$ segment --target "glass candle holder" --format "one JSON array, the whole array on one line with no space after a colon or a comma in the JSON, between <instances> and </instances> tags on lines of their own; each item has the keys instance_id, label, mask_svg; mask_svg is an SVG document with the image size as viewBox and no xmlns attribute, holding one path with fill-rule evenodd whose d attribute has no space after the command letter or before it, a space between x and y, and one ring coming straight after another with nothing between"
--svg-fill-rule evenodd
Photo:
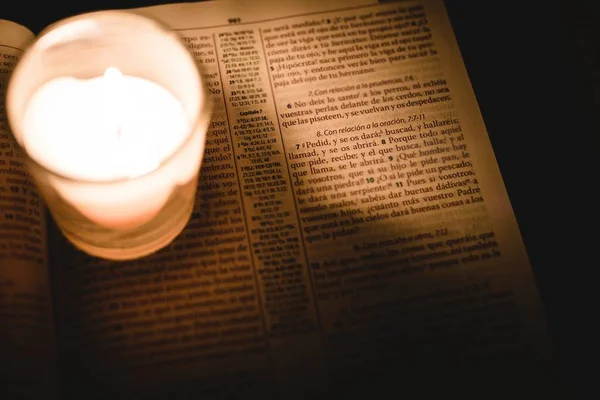
<instances>
[{"instance_id":1,"label":"glass candle holder","mask_svg":"<svg viewBox=\"0 0 600 400\"><path fill-rule=\"evenodd\" d=\"M102 11L83 14L62 20L48 27L26 51L13 72L7 89L6 110L12 133L22 150L30 172L60 230L79 249L98 257L121 260L137 258L153 253L171 242L187 224L194 206L198 175L203 155L206 134L212 110L197 64L177 34L154 20L126 11Z\"/></svg>"}]
</instances>

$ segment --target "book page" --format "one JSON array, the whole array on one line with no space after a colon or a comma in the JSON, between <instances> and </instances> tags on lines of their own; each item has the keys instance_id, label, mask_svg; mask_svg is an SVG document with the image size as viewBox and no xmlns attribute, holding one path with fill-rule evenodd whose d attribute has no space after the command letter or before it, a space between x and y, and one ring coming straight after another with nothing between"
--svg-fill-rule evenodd
<instances>
[{"instance_id":1,"label":"book page","mask_svg":"<svg viewBox=\"0 0 600 400\"><path fill-rule=\"evenodd\" d=\"M442 1L364 2L217 2L151 7L137 11L159 19L180 34L196 59L215 102L193 216L185 231L167 248L150 257L126 263L111 263L76 252L63 242L65 259L57 266L60 294L61 348L69 378L98 393L174 394L303 397L327 393L372 394L390 387L415 385L419 378L500 385L535 385L544 380L550 353L544 315L519 230Z\"/></svg>"},{"instance_id":2,"label":"book page","mask_svg":"<svg viewBox=\"0 0 600 400\"><path fill-rule=\"evenodd\" d=\"M46 235L46 224L43 205L24 164L23 154L10 134L5 112L5 92L10 74L27 44L33 40L34 35L24 27L12 22L0 20L0 361L0 387L5 398L52 398L56 381L54 376L55 364L54 355L55 347L49 274L49 266Z\"/></svg>"}]
</instances>

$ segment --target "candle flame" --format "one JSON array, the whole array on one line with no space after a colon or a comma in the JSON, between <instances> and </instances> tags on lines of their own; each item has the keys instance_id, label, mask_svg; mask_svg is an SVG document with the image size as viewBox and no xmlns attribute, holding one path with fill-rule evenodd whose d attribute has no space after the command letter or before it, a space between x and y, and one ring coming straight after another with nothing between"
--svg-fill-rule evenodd
<instances>
[{"instance_id":1,"label":"candle flame","mask_svg":"<svg viewBox=\"0 0 600 400\"><path fill-rule=\"evenodd\" d=\"M112 82L118 82L123 76L122 72L116 67L109 67L105 70L104 74L104 78L106 79L106 82L114 83Z\"/></svg>"},{"instance_id":2,"label":"candle flame","mask_svg":"<svg viewBox=\"0 0 600 400\"><path fill-rule=\"evenodd\" d=\"M116 139L120 141L122 132L122 122L121 110L123 75L121 71L116 67L111 66L106 69L103 75L103 77L105 113L106 121L109 127L109 131L116 133Z\"/></svg>"},{"instance_id":3,"label":"candle flame","mask_svg":"<svg viewBox=\"0 0 600 400\"><path fill-rule=\"evenodd\" d=\"M127 178L137 176L157 168L160 163L160 159L153 157L153 148L147 146L143 131L136 128L131 129L132 121L134 126L139 125L139 121L132 120L132 116L127 114L125 110L131 110L139 105L132 103L130 94L131 86L131 77L125 75L116 67L111 66L106 69L102 78L103 96L105 111L104 117L108 133L113 136L113 150L110 157L114 157L115 162ZM139 153L145 154L141 159Z\"/></svg>"}]
</instances>

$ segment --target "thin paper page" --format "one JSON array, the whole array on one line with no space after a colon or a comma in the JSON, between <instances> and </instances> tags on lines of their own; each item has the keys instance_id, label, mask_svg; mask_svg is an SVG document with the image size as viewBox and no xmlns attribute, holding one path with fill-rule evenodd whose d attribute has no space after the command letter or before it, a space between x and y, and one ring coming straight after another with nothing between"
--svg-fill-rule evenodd
<instances>
[{"instance_id":1,"label":"thin paper page","mask_svg":"<svg viewBox=\"0 0 600 400\"><path fill-rule=\"evenodd\" d=\"M56 385L54 328L52 321L52 302L50 294L49 269L47 253L46 228L43 205L23 162L23 154L9 134L4 105L6 87L10 73L21 55L25 46L33 40L33 34L22 26L9 21L0 20L0 361L0 383L5 398L52 398Z\"/></svg>"},{"instance_id":2,"label":"thin paper page","mask_svg":"<svg viewBox=\"0 0 600 400\"><path fill-rule=\"evenodd\" d=\"M459 383L466 375L479 383L535 384L541 380L551 351L544 316L529 264L494 155L442 1L362 3L304 1L300 2L216 2L168 6L139 10L168 24L182 36L201 68L216 107L208 134L195 211L187 228L167 250L131 263L110 263L68 253L60 275L63 314L61 338L70 356L85 360L74 372L90 381L100 375L110 383L98 385L100 391L112 387L170 393L279 393L284 397L325 392L354 394L395 388L402 374L404 386L417 385L414 379L425 376Z\"/></svg>"},{"instance_id":3,"label":"thin paper page","mask_svg":"<svg viewBox=\"0 0 600 400\"><path fill-rule=\"evenodd\" d=\"M200 27L204 28L221 26L236 23L262 22L280 18L284 16L313 14L342 8L349 9L370 4L378 4L373 0L356 0L325 2L312 0L306 1L293 1L263 0L256 2L244 0L211 0L209 1L170 4L134 9L136 13L149 16L160 21L177 30L183 30Z\"/></svg>"}]
</instances>

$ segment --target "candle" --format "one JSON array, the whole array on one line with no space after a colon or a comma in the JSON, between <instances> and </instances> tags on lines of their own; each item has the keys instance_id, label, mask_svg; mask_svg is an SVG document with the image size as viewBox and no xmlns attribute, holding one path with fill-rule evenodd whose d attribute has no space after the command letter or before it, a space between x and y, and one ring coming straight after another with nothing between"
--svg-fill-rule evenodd
<instances>
[{"instance_id":1,"label":"candle","mask_svg":"<svg viewBox=\"0 0 600 400\"><path fill-rule=\"evenodd\" d=\"M23 151L24 159L59 228L75 246L93 255L110 259L133 259L152 253L167 245L182 231L191 215L196 197L197 183L212 106L206 92L198 65L178 35L152 19L129 12L112 10L81 14L58 22L47 28L25 52L11 76L7 91L6 110L12 133Z\"/></svg>"},{"instance_id":2,"label":"candle","mask_svg":"<svg viewBox=\"0 0 600 400\"><path fill-rule=\"evenodd\" d=\"M89 79L78 79L71 77L60 77L47 82L35 91L25 108L22 139L24 147L31 157L41 165L63 176L80 181L115 181L139 177L154 170L184 142L190 127L179 101L168 90L153 82L138 77L123 75L117 68L109 67L102 76ZM153 218L163 206L176 184L182 183L192 178L188 173L177 176L167 175L149 182L147 187L136 185L129 190L91 191L83 185L66 185L57 180L53 185L62 197L88 218L105 227L121 229L130 229L139 226Z\"/></svg>"}]
</instances>

